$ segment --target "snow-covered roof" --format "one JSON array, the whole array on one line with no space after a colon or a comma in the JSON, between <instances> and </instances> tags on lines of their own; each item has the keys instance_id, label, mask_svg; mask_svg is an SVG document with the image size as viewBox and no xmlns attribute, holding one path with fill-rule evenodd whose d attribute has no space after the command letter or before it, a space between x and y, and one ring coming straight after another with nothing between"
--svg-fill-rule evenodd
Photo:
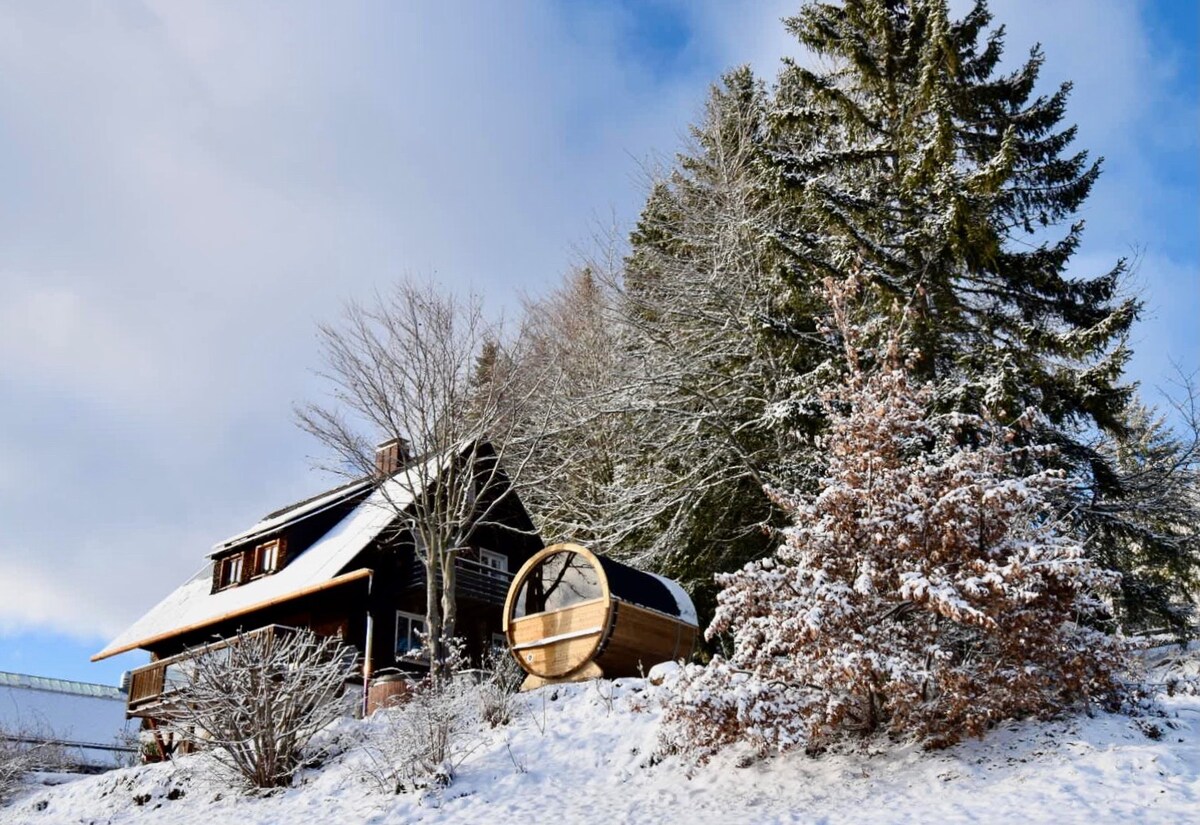
<instances>
[{"instance_id":1,"label":"snow-covered roof","mask_svg":"<svg viewBox=\"0 0 1200 825\"><path fill-rule=\"evenodd\" d=\"M65 758L73 764L95 768L114 767L127 760L133 750L127 736L135 733L140 720L125 721L126 696L117 687L12 673L0 672L0 732L32 742L54 742L60 747Z\"/></svg>"},{"instance_id":2,"label":"snow-covered roof","mask_svg":"<svg viewBox=\"0 0 1200 825\"><path fill-rule=\"evenodd\" d=\"M678 615L682 620L698 627L698 615L692 599L678 582L655 574L649 574L661 582L668 589L678 608Z\"/></svg>"},{"instance_id":3,"label":"snow-covered roof","mask_svg":"<svg viewBox=\"0 0 1200 825\"><path fill-rule=\"evenodd\" d=\"M251 527L214 545L212 555L260 535L276 530L338 504L368 489L374 483L372 478L363 478L269 514Z\"/></svg>"},{"instance_id":4,"label":"snow-covered roof","mask_svg":"<svg viewBox=\"0 0 1200 825\"><path fill-rule=\"evenodd\" d=\"M324 585L332 585L346 566L383 531L422 489L440 462L432 459L408 469L380 485L320 539L293 558L279 572L212 593L212 562L207 563L192 577L110 642L106 648L92 657L94 661L144 646L186 630L198 629L226 618L248 613L281 599L302 595ZM330 503L325 496L302 505L311 514ZM256 532L253 528L240 535L249 536ZM289 511L292 521L297 517L294 509Z\"/></svg>"}]
</instances>

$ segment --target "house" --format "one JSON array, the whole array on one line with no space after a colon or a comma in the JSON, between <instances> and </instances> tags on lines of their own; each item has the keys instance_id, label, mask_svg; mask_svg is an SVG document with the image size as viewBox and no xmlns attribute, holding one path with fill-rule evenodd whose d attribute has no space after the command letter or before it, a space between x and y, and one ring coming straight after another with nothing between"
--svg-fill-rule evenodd
<instances>
[{"instance_id":1,"label":"house","mask_svg":"<svg viewBox=\"0 0 1200 825\"><path fill-rule=\"evenodd\" d=\"M459 550L455 573L458 610L456 633L464 640L467 654L477 661L490 646L503 643L501 612L513 571L542 546L527 513L499 469L495 451L485 442L472 442L443 454L412 460L399 438L378 447L375 474L271 513L250 528L217 544L198 573L162 600L91 659L97 660L140 648L151 653L151 665L133 671L127 713L152 718L177 681L189 648L253 631L272 632L271 628L308 628L323 636L339 635L358 651L364 676L395 667L417 671L428 666L416 656L419 634L424 631L425 577L413 532L406 525L421 497L443 495L452 478L467 485L472 513L487 513L486 519L474 515L467 544ZM470 474L463 472L464 462L474 465Z\"/></svg>"},{"instance_id":2,"label":"house","mask_svg":"<svg viewBox=\"0 0 1200 825\"><path fill-rule=\"evenodd\" d=\"M52 767L89 772L99 771L130 764L137 755L136 725L126 720L126 694L118 687L0 671L0 738L13 745L31 749Z\"/></svg>"}]
</instances>

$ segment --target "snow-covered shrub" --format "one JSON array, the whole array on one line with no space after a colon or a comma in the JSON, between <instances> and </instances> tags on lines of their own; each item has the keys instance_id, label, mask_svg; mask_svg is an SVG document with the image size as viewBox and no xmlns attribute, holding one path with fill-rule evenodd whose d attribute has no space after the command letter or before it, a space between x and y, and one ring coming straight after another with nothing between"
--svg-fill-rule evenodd
<instances>
[{"instance_id":1,"label":"snow-covered shrub","mask_svg":"<svg viewBox=\"0 0 1200 825\"><path fill-rule=\"evenodd\" d=\"M228 646L199 648L186 663L187 680L166 720L172 733L208 753L220 773L258 788L287 786L301 763L304 748L316 733L347 711L347 698L343 697L344 683L352 668L353 654L337 637L318 637L307 629L285 635L247 634Z\"/></svg>"},{"instance_id":2,"label":"snow-covered shrub","mask_svg":"<svg viewBox=\"0 0 1200 825\"><path fill-rule=\"evenodd\" d=\"M4 801L19 789L30 772L38 770L60 770L67 762L61 746L50 741L50 737L38 728L12 728L0 726L0 802Z\"/></svg>"},{"instance_id":3,"label":"snow-covered shrub","mask_svg":"<svg viewBox=\"0 0 1200 825\"><path fill-rule=\"evenodd\" d=\"M1200 695L1200 642L1191 642L1182 646L1169 641L1169 637L1163 636L1156 640L1146 640L1145 649L1139 653L1146 672L1142 685L1143 692L1150 696Z\"/></svg>"},{"instance_id":4,"label":"snow-covered shrub","mask_svg":"<svg viewBox=\"0 0 1200 825\"><path fill-rule=\"evenodd\" d=\"M913 382L893 345L872 370L860 366L839 293L829 285L851 367L846 383L825 393L830 422L824 444L829 464L822 491L815 496L774 495L792 514L793 524L775 555L718 579L723 588L709 635L732 634L732 654L686 674L679 682L663 744L708 755L729 742L745 741L761 753L798 747L818 748L843 734L880 732L938 747L980 734L1000 719L1018 717L1046 717L1091 700L1114 701L1125 657L1123 640L1097 628L1108 615L1103 595L1116 578L1088 561L1081 544L1056 517L1050 505L1067 481L1050 468L1051 449L1033 443L1035 414L1027 413L1008 425L982 417L930 417L931 387Z\"/></svg>"},{"instance_id":5,"label":"snow-covered shrub","mask_svg":"<svg viewBox=\"0 0 1200 825\"><path fill-rule=\"evenodd\" d=\"M436 789L450 785L462 761L480 744L482 727L479 683L461 674L455 674L449 678L425 679L408 695L403 703L376 711L366 722L368 727L362 746L366 765L365 776L389 793Z\"/></svg>"},{"instance_id":6,"label":"snow-covered shrub","mask_svg":"<svg viewBox=\"0 0 1200 825\"><path fill-rule=\"evenodd\" d=\"M493 650L486 658L484 663L485 675L480 681L478 688L478 699L480 707L480 717L483 722L492 727L507 725L512 720L515 710L515 699L520 686L526 675L514 658L507 650Z\"/></svg>"}]
</instances>

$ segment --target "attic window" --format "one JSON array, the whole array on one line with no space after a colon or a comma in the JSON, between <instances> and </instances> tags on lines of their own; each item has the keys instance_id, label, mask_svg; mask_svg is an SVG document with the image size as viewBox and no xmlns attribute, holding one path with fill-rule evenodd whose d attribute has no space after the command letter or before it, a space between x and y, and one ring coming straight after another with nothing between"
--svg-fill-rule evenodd
<instances>
[{"instance_id":1,"label":"attic window","mask_svg":"<svg viewBox=\"0 0 1200 825\"><path fill-rule=\"evenodd\" d=\"M244 550L215 561L213 592L242 584L250 580L274 573L281 569L286 561L286 538L280 537L260 544L250 549Z\"/></svg>"},{"instance_id":2,"label":"attic window","mask_svg":"<svg viewBox=\"0 0 1200 825\"><path fill-rule=\"evenodd\" d=\"M244 575L244 553L238 553L231 556L221 559L217 563L215 590L227 588L241 583Z\"/></svg>"},{"instance_id":3,"label":"attic window","mask_svg":"<svg viewBox=\"0 0 1200 825\"><path fill-rule=\"evenodd\" d=\"M251 551L246 551L249 557L251 576L253 578L277 572L283 565L286 544L284 538L278 538L258 545Z\"/></svg>"}]
</instances>

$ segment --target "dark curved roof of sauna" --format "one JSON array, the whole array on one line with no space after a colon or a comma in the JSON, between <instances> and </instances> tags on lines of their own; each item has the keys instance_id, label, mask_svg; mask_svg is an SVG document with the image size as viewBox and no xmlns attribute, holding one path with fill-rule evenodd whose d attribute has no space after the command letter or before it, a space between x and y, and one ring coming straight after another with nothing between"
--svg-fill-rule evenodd
<instances>
[{"instance_id":1,"label":"dark curved roof of sauna","mask_svg":"<svg viewBox=\"0 0 1200 825\"><path fill-rule=\"evenodd\" d=\"M677 617L692 624L696 623L694 607L684 591L676 583L673 587L660 577L623 564L599 554L595 554L607 579L610 592L613 596L624 601L668 615ZM681 598L686 600L686 604L681 603Z\"/></svg>"},{"instance_id":2,"label":"dark curved roof of sauna","mask_svg":"<svg viewBox=\"0 0 1200 825\"><path fill-rule=\"evenodd\" d=\"M601 565L608 582L611 593L620 599L667 614L679 616L681 612L676 600L662 581L651 575L619 563L598 554L597 558Z\"/></svg>"}]
</instances>

